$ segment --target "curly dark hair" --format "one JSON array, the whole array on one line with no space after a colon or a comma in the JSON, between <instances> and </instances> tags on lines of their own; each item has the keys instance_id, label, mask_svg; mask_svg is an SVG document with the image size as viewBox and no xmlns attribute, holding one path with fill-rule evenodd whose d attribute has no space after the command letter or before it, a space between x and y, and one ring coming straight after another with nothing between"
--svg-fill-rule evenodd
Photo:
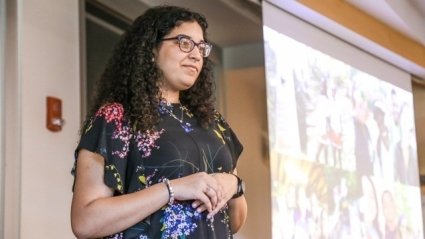
<instances>
[{"instance_id":1,"label":"curly dark hair","mask_svg":"<svg viewBox=\"0 0 425 239\"><path fill-rule=\"evenodd\" d=\"M88 113L83 129L87 126L88 120L92 118L100 107L109 103L119 103L123 105L126 119L130 121L135 132L144 132L153 128L160 121L159 106L161 95L159 86L162 73L154 61L154 51L160 44L162 39L176 27L185 22L197 22L202 28L204 38L206 42L206 31L208 24L204 16L184 8L172 6L157 6L149 9L135 20L129 30L125 32L120 41L115 48L113 54L106 67L101 77L96 83L95 97L92 107ZM192 112L204 128L209 128L214 117L214 94L213 65L210 59L204 57L202 69L198 78L192 87L180 93L180 102Z\"/></svg>"}]
</instances>

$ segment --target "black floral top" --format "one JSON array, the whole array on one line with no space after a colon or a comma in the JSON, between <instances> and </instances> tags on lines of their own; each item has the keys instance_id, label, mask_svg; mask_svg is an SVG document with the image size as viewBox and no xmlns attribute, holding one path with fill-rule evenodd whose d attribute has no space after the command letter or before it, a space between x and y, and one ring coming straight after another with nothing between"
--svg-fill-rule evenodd
<instances>
[{"instance_id":1,"label":"black floral top","mask_svg":"<svg viewBox=\"0 0 425 239\"><path fill-rule=\"evenodd\" d=\"M129 122L123 117L124 113L122 105L116 103L106 105L100 108L81 137L75 156L77 158L79 149L83 148L102 155L105 160L104 183L115 190L115 195L127 194L141 190L157 183L161 183L164 178L173 179L189 175L198 172L231 172L235 167L239 156L242 150L242 146L233 132L217 112L214 126L207 130L201 127L188 109L178 104L168 104L161 102L159 109L161 116L161 121L154 130L135 134L131 132ZM232 238L227 210L226 206L211 219L206 219L206 213L199 213L191 207L191 201L176 201L171 205L166 205L158 211L142 221L122 232L112 235L106 238L132 238L145 239L174 238L178 239L203 238ZM75 166L73 171L77 170Z\"/></svg>"}]
</instances>

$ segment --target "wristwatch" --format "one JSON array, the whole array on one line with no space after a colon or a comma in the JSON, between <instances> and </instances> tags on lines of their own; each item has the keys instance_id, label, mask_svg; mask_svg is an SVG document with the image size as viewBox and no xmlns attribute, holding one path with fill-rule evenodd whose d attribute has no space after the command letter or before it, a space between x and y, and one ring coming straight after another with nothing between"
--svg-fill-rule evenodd
<instances>
[{"instance_id":1,"label":"wristwatch","mask_svg":"<svg viewBox=\"0 0 425 239\"><path fill-rule=\"evenodd\" d=\"M243 180L241 178L234 174L231 175L234 175L237 179L237 192L232 196L232 200L233 199L237 198L241 196L245 193L245 184Z\"/></svg>"}]
</instances>

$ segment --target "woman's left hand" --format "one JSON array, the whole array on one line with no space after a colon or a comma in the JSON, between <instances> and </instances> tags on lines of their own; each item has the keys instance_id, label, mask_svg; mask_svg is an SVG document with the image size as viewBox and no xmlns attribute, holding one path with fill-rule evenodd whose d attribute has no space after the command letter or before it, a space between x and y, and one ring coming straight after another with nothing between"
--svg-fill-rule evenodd
<instances>
[{"instance_id":1,"label":"woman's left hand","mask_svg":"<svg viewBox=\"0 0 425 239\"><path fill-rule=\"evenodd\" d=\"M216 206L207 216L209 218L215 215L219 210L223 208L236 192L237 190L237 179L235 175L227 173L217 173L213 174L213 176L217 181L221 188L223 193L221 199L220 197ZM206 210L207 209L205 205L199 200L195 200L192 204L192 207L197 209L198 212L202 212Z\"/></svg>"}]
</instances>

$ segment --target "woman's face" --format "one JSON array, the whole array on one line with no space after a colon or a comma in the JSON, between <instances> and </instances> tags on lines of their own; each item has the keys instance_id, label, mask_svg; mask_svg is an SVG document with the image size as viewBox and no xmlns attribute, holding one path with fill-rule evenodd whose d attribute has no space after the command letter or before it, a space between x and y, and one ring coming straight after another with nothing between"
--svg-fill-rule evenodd
<instances>
[{"instance_id":1,"label":"woman's face","mask_svg":"<svg viewBox=\"0 0 425 239\"><path fill-rule=\"evenodd\" d=\"M385 220L388 222L395 222L397 216L396 213L396 206L393 198L391 194L387 192L383 194L382 199L383 212Z\"/></svg>"},{"instance_id":2,"label":"woman's face","mask_svg":"<svg viewBox=\"0 0 425 239\"><path fill-rule=\"evenodd\" d=\"M163 94L172 94L190 88L194 84L202 69L203 63L203 58L197 46L195 46L193 50L188 53L181 51L177 40L167 40L162 42L155 53L157 65L163 74L163 78L160 87ZM187 36L196 43L204 41L202 28L196 21L194 22L184 22L175 28L167 35L163 38L171 38L179 35L183 35Z\"/></svg>"}]
</instances>

